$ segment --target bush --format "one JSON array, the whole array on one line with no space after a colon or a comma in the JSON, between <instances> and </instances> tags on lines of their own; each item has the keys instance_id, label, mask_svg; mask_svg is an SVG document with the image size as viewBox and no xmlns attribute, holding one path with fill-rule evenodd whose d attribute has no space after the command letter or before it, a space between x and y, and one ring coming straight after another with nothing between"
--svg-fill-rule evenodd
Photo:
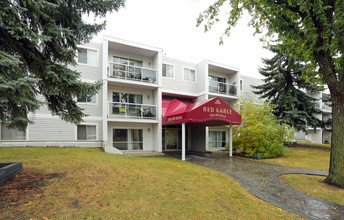
<instances>
[{"instance_id":1,"label":"bush","mask_svg":"<svg viewBox=\"0 0 344 220\"><path fill-rule=\"evenodd\" d=\"M265 102L261 100L254 100L251 98L242 98L237 104L238 113L242 116L242 126L233 126L233 147L235 152L244 154L248 156L256 156L264 158L269 158L278 157L289 150L284 145L284 143L291 142L294 137L294 129L285 124L280 124L273 113L273 106L269 102Z\"/></svg>"}]
</instances>

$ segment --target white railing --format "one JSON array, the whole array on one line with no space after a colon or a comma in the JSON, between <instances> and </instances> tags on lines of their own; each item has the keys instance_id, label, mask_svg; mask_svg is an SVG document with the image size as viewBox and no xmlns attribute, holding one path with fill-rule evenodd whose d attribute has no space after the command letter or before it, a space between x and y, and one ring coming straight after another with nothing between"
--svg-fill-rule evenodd
<instances>
[{"instance_id":1,"label":"white railing","mask_svg":"<svg viewBox=\"0 0 344 220\"><path fill-rule=\"evenodd\" d=\"M322 106L322 110L328 111L332 111L332 107L331 107L325 103L323 101Z\"/></svg>"},{"instance_id":2,"label":"white railing","mask_svg":"<svg viewBox=\"0 0 344 220\"><path fill-rule=\"evenodd\" d=\"M140 104L130 103L110 102L108 104L108 116L110 117L123 118L146 119L157 119L157 106L155 105Z\"/></svg>"},{"instance_id":3,"label":"white railing","mask_svg":"<svg viewBox=\"0 0 344 220\"><path fill-rule=\"evenodd\" d=\"M128 65L126 64L114 63L110 62L108 68L108 76L111 77L129 80L132 80L144 82L157 83L157 70L146 68Z\"/></svg>"},{"instance_id":4,"label":"white railing","mask_svg":"<svg viewBox=\"0 0 344 220\"><path fill-rule=\"evenodd\" d=\"M219 82L211 80L209 80L209 92L214 93L222 94L226 95L237 96L237 86L236 86L233 84Z\"/></svg>"}]
</instances>

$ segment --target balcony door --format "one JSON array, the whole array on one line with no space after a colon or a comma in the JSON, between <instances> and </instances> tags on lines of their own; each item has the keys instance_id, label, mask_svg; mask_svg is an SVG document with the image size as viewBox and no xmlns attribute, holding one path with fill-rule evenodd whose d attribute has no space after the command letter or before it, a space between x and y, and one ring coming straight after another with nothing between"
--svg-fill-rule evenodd
<instances>
[{"instance_id":1,"label":"balcony door","mask_svg":"<svg viewBox=\"0 0 344 220\"><path fill-rule=\"evenodd\" d=\"M138 117L141 116L141 112L140 112L143 101L143 95L141 94L132 94L120 92L113 92L112 99L113 103L112 110L112 114L117 115Z\"/></svg>"}]
</instances>

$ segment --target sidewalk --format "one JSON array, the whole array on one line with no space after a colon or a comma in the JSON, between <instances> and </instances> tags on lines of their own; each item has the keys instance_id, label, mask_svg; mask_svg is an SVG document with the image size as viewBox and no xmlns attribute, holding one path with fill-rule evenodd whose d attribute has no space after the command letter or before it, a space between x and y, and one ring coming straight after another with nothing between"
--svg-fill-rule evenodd
<instances>
[{"instance_id":1,"label":"sidewalk","mask_svg":"<svg viewBox=\"0 0 344 220\"><path fill-rule=\"evenodd\" d=\"M232 177L248 190L254 195L263 200L283 209L296 214L307 219L344 219L344 206L321 199L290 188L279 180L278 176L291 173L296 174L327 175L326 171L313 170L300 168L289 167L264 163L246 159L234 157L231 158L223 156L207 154L192 155L187 155L187 161L196 164L221 172Z\"/></svg>"}]
</instances>

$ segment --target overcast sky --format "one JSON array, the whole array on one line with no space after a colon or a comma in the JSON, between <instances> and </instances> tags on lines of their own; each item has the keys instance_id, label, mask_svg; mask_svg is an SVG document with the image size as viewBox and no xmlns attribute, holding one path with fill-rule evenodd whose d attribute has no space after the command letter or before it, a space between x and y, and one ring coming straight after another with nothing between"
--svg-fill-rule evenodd
<instances>
[{"instance_id":1,"label":"overcast sky","mask_svg":"<svg viewBox=\"0 0 344 220\"><path fill-rule=\"evenodd\" d=\"M258 36L253 37L253 28L246 26L249 20L249 16L244 16L236 27L232 29L230 36L224 39L224 45L219 46L219 39L224 31L225 25L221 24L216 25L213 29L205 34L203 27L196 27L196 21L199 14L211 4L214 0L126 0L126 6L117 12L107 16L107 28L99 36L103 34L140 43L162 48L165 55L171 57L188 61L198 63L205 59L236 67L240 69L241 74L261 78L257 69L261 65L261 58L271 57L271 54L265 49L260 41Z\"/></svg>"}]
</instances>

